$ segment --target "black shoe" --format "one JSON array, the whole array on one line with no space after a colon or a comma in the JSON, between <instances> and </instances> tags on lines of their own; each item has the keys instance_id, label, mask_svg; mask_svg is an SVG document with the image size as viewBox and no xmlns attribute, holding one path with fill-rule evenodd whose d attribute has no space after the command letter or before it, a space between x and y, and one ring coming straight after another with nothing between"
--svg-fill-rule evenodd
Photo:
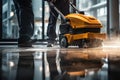
<instances>
[{"instance_id":1,"label":"black shoe","mask_svg":"<svg viewBox=\"0 0 120 80\"><path fill-rule=\"evenodd\" d=\"M32 47L32 44L36 42L36 40L28 40L30 41L18 42L18 47Z\"/></svg>"},{"instance_id":2,"label":"black shoe","mask_svg":"<svg viewBox=\"0 0 120 80\"><path fill-rule=\"evenodd\" d=\"M47 42L48 42L47 47L52 47L58 42L54 39L49 39L48 37Z\"/></svg>"},{"instance_id":3,"label":"black shoe","mask_svg":"<svg viewBox=\"0 0 120 80\"><path fill-rule=\"evenodd\" d=\"M49 43L48 42L47 47L53 47L53 43Z\"/></svg>"}]
</instances>

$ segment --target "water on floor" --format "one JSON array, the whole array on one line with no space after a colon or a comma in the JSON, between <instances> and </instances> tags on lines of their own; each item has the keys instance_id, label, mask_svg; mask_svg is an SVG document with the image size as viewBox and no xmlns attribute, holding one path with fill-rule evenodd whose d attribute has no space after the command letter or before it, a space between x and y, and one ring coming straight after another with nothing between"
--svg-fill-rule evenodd
<instances>
[{"instance_id":1,"label":"water on floor","mask_svg":"<svg viewBox=\"0 0 120 80\"><path fill-rule=\"evenodd\" d=\"M110 49L97 48L87 49L71 48L67 49L53 48L29 48L25 49L13 48L8 48L6 49L1 49L0 52L0 77L1 79L0 80L119 80L115 78L118 78L120 75L120 68L119 70L120 64L120 52L118 48L117 49L113 49L109 48Z\"/></svg>"}]
</instances>

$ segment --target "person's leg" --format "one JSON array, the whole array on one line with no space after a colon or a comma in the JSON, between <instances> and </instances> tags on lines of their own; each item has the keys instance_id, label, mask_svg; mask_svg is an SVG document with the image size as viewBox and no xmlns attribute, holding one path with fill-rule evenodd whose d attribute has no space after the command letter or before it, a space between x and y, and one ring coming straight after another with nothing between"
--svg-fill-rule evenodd
<instances>
[{"instance_id":1,"label":"person's leg","mask_svg":"<svg viewBox=\"0 0 120 80\"><path fill-rule=\"evenodd\" d=\"M57 18L59 14L56 10L53 9L53 7L50 7L50 13L49 22L48 26L47 35L49 39L48 38L48 43L47 47L52 47L53 42L54 44L55 39L57 36L56 35L56 31L55 33L56 29L55 31L56 27L56 24ZM64 16L65 15L69 14L69 0L56 0L56 3L55 1L54 5L60 12L61 10L61 14L62 12ZM63 22L63 20L61 17L61 22ZM65 4L64 6L62 5Z\"/></svg>"},{"instance_id":2,"label":"person's leg","mask_svg":"<svg viewBox=\"0 0 120 80\"><path fill-rule=\"evenodd\" d=\"M34 15L32 9L32 3L31 5L32 1L30 0L14 0L14 2L16 6L16 10L18 18L19 30L20 28L19 33L18 45L19 44L25 44L26 47L27 45L26 46L27 42L29 45L33 45L28 43L30 42L32 35L33 37L34 27Z\"/></svg>"},{"instance_id":3,"label":"person's leg","mask_svg":"<svg viewBox=\"0 0 120 80\"><path fill-rule=\"evenodd\" d=\"M47 30L48 42L48 47L51 47L51 44L53 44L57 36L56 33L56 22L58 17L58 13L53 9L54 8L50 6L50 14L48 26ZM49 45L49 43L50 43L50 44Z\"/></svg>"},{"instance_id":4,"label":"person's leg","mask_svg":"<svg viewBox=\"0 0 120 80\"><path fill-rule=\"evenodd\" d=\"M68 15L70 13L69 6L70 2L69 4L69 0L60 0L58 4L59 11L60 10L63 14L64 16ZM66 4L64 6L61 4ZM63 20L62 18L61 23Z\"/></svg>"}]
</instances>

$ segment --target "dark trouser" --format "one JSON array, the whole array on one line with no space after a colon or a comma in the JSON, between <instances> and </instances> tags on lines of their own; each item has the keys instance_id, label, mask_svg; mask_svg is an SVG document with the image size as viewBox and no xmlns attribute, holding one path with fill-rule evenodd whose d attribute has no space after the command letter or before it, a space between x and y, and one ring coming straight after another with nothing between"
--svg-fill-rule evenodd
<instances>
[{"instance_id":1,"label":"dark trouser","mask_svg":"<svg viewBox=\"0 0 120 80\"><path fill-rule=\"evenodd\" d=\"M14 80L34 80L34 55L33 57L34 52L19 52L19 57L17 69L16 79Z\"/></svg>"},{"instance_id":2,"label":"dark trouser","mask_svg":"<svg viewBox=\"0 0 120 80\"><path fill-rule=\"evenodd\" d=\"M30 40L33 35L34 29L33 31L34 27L34 15L32 9L32 0L13 0L15 5L17 17L18 18L19 30L20 28L19 33L19 37L18 42L21 43L25 42L26 41Z\"/></svg>"},{"instance_id":3,"label":"dark trouser","mask_svg":"<svg viewBox=\"0 0 120 80\"><path fill-rule=\"evenodd\" d=\"M48 26L47 31L47 35L50 41L56 40L54 39L57 37L56 32L56 22L59 14L55 11L53 7L49 6L50 8L50 14ZM55 0L57 1L53 4L63 13L64 16L68 14L69 14L69 0Z\"/></svg>"}]
</instances>

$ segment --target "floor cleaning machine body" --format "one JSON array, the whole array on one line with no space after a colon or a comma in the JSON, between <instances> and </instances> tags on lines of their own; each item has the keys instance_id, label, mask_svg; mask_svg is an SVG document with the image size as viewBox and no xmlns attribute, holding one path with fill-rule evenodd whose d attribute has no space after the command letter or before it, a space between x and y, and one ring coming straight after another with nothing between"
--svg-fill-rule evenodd
<instances>
[{"instance_id":1,"label":"floor cleaning machine body","mask_svg":"<svg viewBox=\"0 0 120 80\"><path fill-rule=\"evenodd\" d=\"M97 47L102 46L102 43L105 38L106 40L106 33L101 33L101 28L103 27L100 21L94 17L92 16L85 15L83 11L79 11L70 1L70 5L78 12L76 13L71 13L65 16L51 3L49 4L52 5L54 8L61 16L62 17L64 18L64 22L60 24L60 28L58 29L60 29L59 40L59 44L61 48L68 48L68 46L79 46L80 48L85 47Z\"/></svg>"}]
</instances>

